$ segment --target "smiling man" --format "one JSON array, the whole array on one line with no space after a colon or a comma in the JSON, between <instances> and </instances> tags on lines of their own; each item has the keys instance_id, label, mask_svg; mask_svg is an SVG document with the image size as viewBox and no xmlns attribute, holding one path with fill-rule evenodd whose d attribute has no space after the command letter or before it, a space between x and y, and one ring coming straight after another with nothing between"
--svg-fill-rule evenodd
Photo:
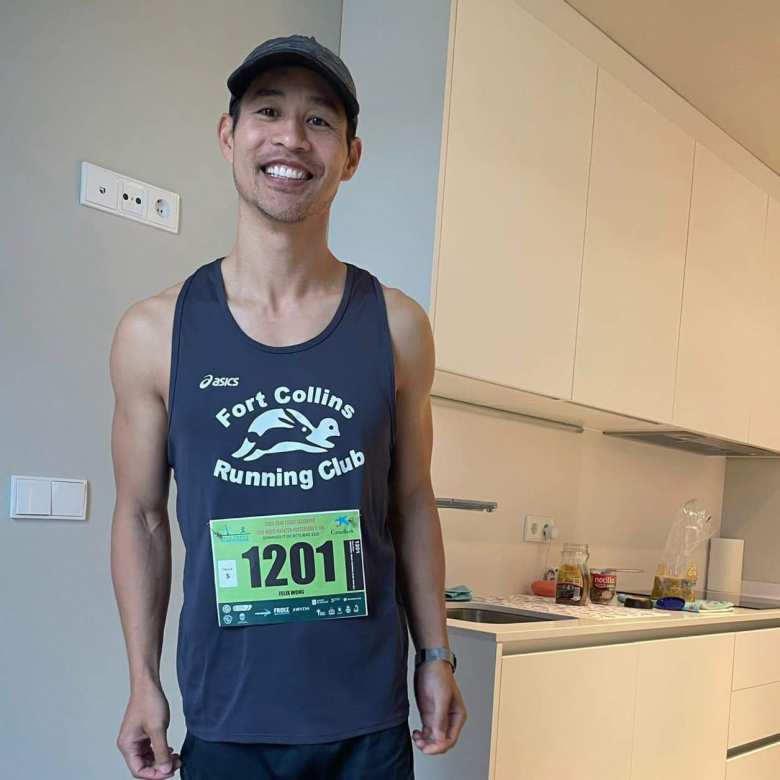
<instances>
[{"instance_id":1,"label":"smiling man","mask_svg":"<svg viewBox=\"0 0 780 780\"><path fill-rule=\"evenodd\" d=\"M402 291L384 286L366 268L334 257L326 243L330 207L341 183L356 174L363 147L355 132L359 107L351 74L339 57L309 36L274 38L258 46L229 77L230 107L217 126L221 152L231 166L238 197L238 231L231 253L201 265L182 283L131 306L119 322L112 347L111 374L116 401L111 439L117 492L112 531L112 575L129 657L131 691L117 743L134 778L169 778L180 768L185 780L302 779L406 780L413 777L412 742L424 753L443 753L455 744L467 716L447 642L442 534L430 480L432 433L430 398L434 361L433 339L426 312ZM167 744L170 708L160 683L159 664L171 582L170 532L167 499L171 468L177 483L177 515L186 550L176 666L188 732L179 755ZM407 624L416 647L415 694L423 728L408 732Z\"/></svg>"}]
</instances>

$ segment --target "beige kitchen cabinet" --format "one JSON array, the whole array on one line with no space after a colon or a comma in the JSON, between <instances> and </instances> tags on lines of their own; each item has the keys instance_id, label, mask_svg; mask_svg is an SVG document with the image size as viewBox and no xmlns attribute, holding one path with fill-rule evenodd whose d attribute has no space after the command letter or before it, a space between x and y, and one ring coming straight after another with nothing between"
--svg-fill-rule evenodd
<instances>
[{"instance_id":1,"label":"beige kitchen cabinet","mask_svg":"<svg viewBox=\"0 0 780 780\"><path fill-rule=\"evenodd\" d=\"M399 13L395 4L345 3L341 34L342 54L361 75L362 92L375 96L368 143L359 174L344 189L330 223L338 255L357 258L388 285L401 287L429 311L436 342L435 395L603 430L644 427L636 417L780 449L780 352L776 285L778 241L777 204L770 208L767 256L761 256L768 193L780 202L780 179L562 0L454 0L431 4L424 15ZM380 181L382 208L373 207ZM399 46L408 53L399 65ZM691 176L691 138L695 149Z\"/></svg>"},{"instance_id":2,"label":"beige kitchen cabinet","mask_svg":"<svg viewBox=\"0 0 780 780\"><path fill-rule=\"evenodd\" d=\"M511 0L458 3L453 48L433 316L438 368L461 375L560 398L571 398L586 196L597 66Z\"/></svg>"},{"instance_id":3,"label":"beige kitchen cabinet","mask_svg":"<svg viewBox=\"0 0 780 780\"><path fill-rule=\"evenodd\" d=\"M780 683L773 683L735 691L732 693L731 715L728 744L729 748L739 747L780 734Z\"/></svg>"},{"instance_id":4,"label":"beige kitchen cabinet","mask_svg":"<svg viewBox=\"0 0 780 780\"><path fill-rule=\"evenodd\" d=\"M780 776L780 743L775 743L732 757L727 760L726 780L777 780Z\"/></svg>"},{"instance_id":5,"label":"beige kitchen cabinet","mask_svg":"<svg viewBox=\"0 0 780 780\"><path fill-rule=\"evenodd\" d=\"M780 346L780 201L769 197L764 248L759 258L755 279L754 326L747 347L752 353L752 400L749 429L749 443L780 450Z\"/></svg>"},{"instance_id":6,"label":"beige kitchen cabinet","mask_svg":"<svg viewBox=\"0 0 780 780\"><path fill-rule=\"evenodd\" d=\"M516 780L519 766L528 780L565 776L576 766L578 776L622 780L688 780L694 776L713 780L724 777L728 736L734 633L726 633L508 656L502 659L494 780Z\"/></svg>"},{"instance_id":7,"label":"beige kitchen cabinet","mask_svg":"<svg viewBox=\"0 0 780 780\"><path fill-rule=\"evenodd\" d=\"M738 634L736 638L732 684L731 711L728 748L736 748L780 734L780 628L770 628Z\"/></svg>"},{"instance_id":8,"label":"beige kitchen cabinet","mask_svg":"<svg viewBox=\"0 0 780 780\"><path fill-rule=\"evenodd\" d=\"M776 780L780 775L780 631L778 610L746 615L743 610L713 617L715 622L699 625L698 616L690 615L683 620L643 620L644 627L635 629L626 622L571 626L568 621L545 628L539 625L473 624L448 619L450 643L459 657L457 679L470 715L455 748L440 756L415 753L415 776L420 780L548 780L555 777L612 778L619 780ZM409 644L408 689L411 703L414 696L414 646ZM419 727L419 717L413 710L409 725Z\"/></svg>"},{"instance_id":9,"label":"beige kitchen cabinet","mask_svg":"<svg viewBox=\"0 0 780 780\"><path fill-rule=\"evenodd\" d=\"M682 426L740 441L747 441L752 400L754 335L751 328L755 298L754 280L763 245L767 195L698 142L696 148L678 358L676 389L673 422Z\"/></svg>"},{"instance_id":10,"label":"beige kitchen cabinet","mask_svg":"<svg viewBox=\"0 0 780 780\"><path fill-rule=\"evenodd\" d=\"M598 76L574 380L573 401L664 423L672 420L676 361L694 149L694 140L602 68Z\"/></svg>"},{"instance_id":11,"label":"beige kitchen cabinet","mask_svg":"<svg viewBox=\"0 0 780 780\"><path fill-rule=\"evenodd\" d=\"M735 638L733 633L668 639L639 643L636 683L636 708L634 721L631 780L689 780L694 777L715 780L724 777L729 725L732 666Z\"/></svg>"},{"instance_id":12,"label":"beige kitchen cabinet","mask_svg":"<svg viewBox=\"0 0 780 780\"><path fill-rule=\"evenodd\" d=\"M502 663L494 780L515 780L519 777L536 780L559 777L597 778L601 780L625 780L630 777L637 655L637 644L620 644L609 646L533 653L503 657Z\"/></svg>"},{"instance_id":13,"label":"beige kitchen cabinet","mask_svg":"<svg viewBox=\"0 0 780 780\"><path fill-rule=\"evenodd\" d=\"M732 685L733 690L740 690L775 683L780 683L780 628L766 628L754 631L738 633L736 637L734 657L734 667Z\"/></svg>"}]
</instances>

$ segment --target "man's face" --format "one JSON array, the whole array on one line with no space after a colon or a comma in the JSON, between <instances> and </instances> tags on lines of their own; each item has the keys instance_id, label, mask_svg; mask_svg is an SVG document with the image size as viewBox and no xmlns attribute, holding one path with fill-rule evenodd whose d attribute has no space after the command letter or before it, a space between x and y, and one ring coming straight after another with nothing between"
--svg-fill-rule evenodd
<instances>
[{"instance_id":1,"label":"man's face","mask_svg":"<svg viewBox=\"0 0 780 780\"><path fill-rule=\"evenodd\" d=\"M242 97L240 119L234 129L228 115L223 115L220 126L220 137L224 154L232 163L234 180L240 197L272 220L294 223L328 211L341 181L350 179L356 170L361 150L360 139L356 138L348 151L346 139L347 122L344 105L334 88L316 72L301 66L286 65L268 68L255 78ZM269 164L275 160L286 161L289 167L306 173L303 180L280 177L287 171L267 172Z\"/></svg>"}]
</instances>

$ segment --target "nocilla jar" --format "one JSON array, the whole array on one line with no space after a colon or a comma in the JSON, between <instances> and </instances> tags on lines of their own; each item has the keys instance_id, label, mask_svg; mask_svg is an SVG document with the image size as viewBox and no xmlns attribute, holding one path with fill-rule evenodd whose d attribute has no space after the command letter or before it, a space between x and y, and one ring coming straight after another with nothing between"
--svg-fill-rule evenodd
<instances>
[{"instance_id":1,"label":"nocilla jar","mask_svg":"<svg viewBox=\"0 0 780 780\"><path fill-rule=\"evenodd\" d=\"M589 600L590 578L587 562L589 557L588 544L564 543L560 563L556 577L555 602L560 604L579 605L587 604Z\"/></svg>"}]
</instances>

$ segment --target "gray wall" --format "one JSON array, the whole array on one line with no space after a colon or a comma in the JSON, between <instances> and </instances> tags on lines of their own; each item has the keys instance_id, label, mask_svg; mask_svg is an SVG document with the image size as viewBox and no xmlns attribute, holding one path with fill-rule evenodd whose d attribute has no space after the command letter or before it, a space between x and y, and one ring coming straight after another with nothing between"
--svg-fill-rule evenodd
<instances>
[{"instance_id":1,"label":"gray wall","mask_svg":"<svg viewBox=\"0 0 780 780\"><path fill-rule=\"evenodd\" d=\"M352 180L343 185L333 206L329 242L334 254L371 270L385 284L402 289L430 312L430 294L449 23L450 0L393 0L344 0L341 55L354 76L361 108L357 132L364 145L360 167Z\"/></svg>"},{"instance_id":2,"label":"gray wall","mask_svg":"<svg viewBox=\"0 0 780 780\"><path fill-rule=\"evenodd\" d=\"M10 474L89 478L91 491L87 522L10 520L5 509L0 535L4 555L0 573L2 640L0 644L0 776L20 780L103 780L130 776L114 744L128 695L126 656L110 578L109 545L114 488L109 446L113 401L108 372L109 347L117 320L128 305L184 278L197 266L230 249L235 233L237 199L230 170L219 151L216 138L217 117L227 108L226 76L256 44L268 37L301 32L339 51L341 0L232 0L228 3L25 0L5 0L0 27L0 90L3 187L0 191L0 259L3 283L0 292L3 434L0 452L1 506L8 507ZM181 234L174 235L78 205L80 161L85 159L182 194ZM170 744L178 749L185 734L174 664L179 607L182 545L174 527L174 580L163 660L163 684L171 704Z\"/></svg>"},{"instance_id":3,"label":"gray wall","mask_svg":"<svg viewBox=\"0 0 780 780\"><path fill-rule=\"evenodd\" d=\"M780 584L780 461L773 459L735 459L727 458L721 533L723 537L744 539L743 580Z\"/></svg>"}]
</instances>

